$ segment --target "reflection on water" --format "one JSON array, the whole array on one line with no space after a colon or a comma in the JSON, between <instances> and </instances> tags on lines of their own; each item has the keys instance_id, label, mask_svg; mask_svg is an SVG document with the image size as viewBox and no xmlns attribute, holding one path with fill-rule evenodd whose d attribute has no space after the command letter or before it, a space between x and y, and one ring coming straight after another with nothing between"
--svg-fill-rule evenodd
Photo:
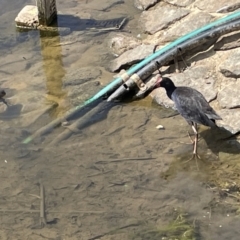
<instances>
[{"instance_id":1,"label":"reflection on water","mask_svg":"<svg viewBox=\"0 0 240 240\"><path fill-rule=\"evenodd\" d=\"M62 52L60 42L60 35L55 33L55 37L47 37L45 32L40 32L41 48L41 53L43 60L43 67L46 78L46 82L47 98L49 100L54 100L54 97L55 98L64 99L66 96L66 92L62 89L63 85L63 84L62 80L65 75L66 71L64 68L62 60ZM65 109L58 109L58 111L62 111ZM57 103L58 101L55 100Z\"/></svg>"},{"instance_id":2,"label":"reflection on water","mask_svg":"<svg viewBox=\"0 0 240 240\"><path fill-rule=\"evenodd\" d=\"M83 33L72 32L70 36L40 37L31 33L23 33L24 39L8 46L7 50L1 51L0 86L6 89L8 100L13 105L8 109L0 104L0 156L1 195L0 200L0 239L115 239L143 239L239 239L239 193L240 187L239 174L240 170L239 145L235 137L229 138L227 133L218 129L210 130L200 126L199 153L202 159L198 160L199 172L194 161L185 162L191 157L192 149L187 133L189 128L186 122L172 110L152 106L149 98L132 104L122 103L112 107L108 112L97 115L81 130L57 146L48 145L66 128L61 127L27 145L20 144L28 135L51 121L49 117L49 101L58 104L58 112L64 112L64 105L58 103L69 98L69 92L87 94L98 90L97 81L101 83L109 82L113 74L107 72L103 67L108 58L104 39L109 34L87 36ZM117 4L107 12L94 10L95 18L107 14L108 18L115 17L115 13L125 15L136 16L132 2ZM83 9L91 11L90 5L79 0L69 11L75 12ZM46 226L38 224L45 217L42 211L42 184L45 189L45 200ZM130 21L128 26L135 30L137 18ZM13 41L12 36L1 32L1 37ZM65 88L64 83L68 74L67 81L69 88ZM155 129L160 123L165 129ZM92 7L97 0L88 1ZM67 2L59 2L67 8ZM75 41L69 41L68 37L74 37ZM103 1L106 6L108 1Z\"/></svg>"}]
</instances>

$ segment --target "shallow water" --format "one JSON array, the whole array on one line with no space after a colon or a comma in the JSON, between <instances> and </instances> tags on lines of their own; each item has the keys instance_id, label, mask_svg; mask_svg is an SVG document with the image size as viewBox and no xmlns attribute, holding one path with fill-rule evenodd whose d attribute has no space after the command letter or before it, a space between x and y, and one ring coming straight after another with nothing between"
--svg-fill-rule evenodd
<instances>
[{"instance_id":1,"label":"shallow water","mask_svg":"<svg viewBox=\"0 0 240 240\"><path fill-rule=\"evenodd\" d=\"M97 34L86 31L74 31L68 36L59 35L53 38L40 35L37 31L19 33L15 29L13 20L23 5L34 2L20 1L0 1L1 7L0 16L1 21L0 44L0 86L5 89L8 95L7 101L12 105L8 108L1 104L0 111L1 134L0 143L0 163L1 191L0 202L1 220L0 239L137 239L239 239L239 171L240 167L239 146L233 138L227 141L220 140L228 134L220 130L210 130L200 126L199 153L202 159L197 162L188 160L191 156L192 147L187 134L189 128L184 120L172 112L152 105L150 97L139 102L118 104L94 118L93 123L57 146L49 144L66 128L60 127L27 145L20 144L28 135L61 115L74 105L78 104L98 90L98 85L94 84L96 78L102 87L112 79L114 74L108 72L105 68L112 57L107 49L106 40L109 34ZM90 1L58 1L58 9L61 14L73 14L85 19L91 14L98 19L108 19L117 17L128 16L130 20L125 29L131 31L136 36L140 31L135 28L139 14L131 2L117 5L105 11L100 11L94 8L94 0ZM74 96L74 88L67 87L77 69L81 68L76 78L80 75L83 67L91 67L102 73L88 84L80 96ZM43 184L45 191L45 201L47 225L42 228L39 223L39 181ZM165 128L160 130L155 129L160 124ZM76 22L68 22L74 26Z\"/></svg>"}]
</instances>

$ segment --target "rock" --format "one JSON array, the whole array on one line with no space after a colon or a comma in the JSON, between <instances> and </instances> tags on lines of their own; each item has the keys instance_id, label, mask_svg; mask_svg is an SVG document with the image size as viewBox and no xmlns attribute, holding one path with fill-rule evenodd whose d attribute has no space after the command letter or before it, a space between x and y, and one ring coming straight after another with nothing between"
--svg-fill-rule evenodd
<instances>
[{"instance_id":1,"label":"rock","mask_svg":"<svg viewBox=\"0 0 240 240\"><path fill-rule=\"evenodd\" d=\"M167 34L164 32L160 32L162 33L157 36L159 42L170 42L175 40L180 37L197 29L207 24L212 21L213 17L209 14L204 12L197 12L190 14L181 20L175 23L173 27L168 30Z\"/></svg>"},{"instance_id":2,"label":"rock","mask_svg":"<svg viewBox=\"0 0 240 240\"><path fill-rule=\"evenodd\" d=\"M235 48L240 47L240 42L239 40L240 36L240 32L236 32L238 33L232 33L222 36L224 37L219 38L219 40L215 43L214 48L215 51L220 50L227 50Z\"/></svg>"},{"instance_id":3,"label":"rock","mask_svg":"<svg viewBox=\"0 0 240 240\"><path fill-rule=\"evenodd\" d=\"M223 120L221 121L217 121L217 125L220 127L222 127L229 131L233 134L235 134L240 131L240 126L239 122L240 116L240 109L223 109L219 111L218 112L220 116L221 116Z\"/></svg>"},{"instance_id":4,"label":"rock","mask_svg":"<svg viewBox=\"0 0 240 240\"><path fill-rule=\"evenodd\" d=\"M108 45L113 53L113 54L117 55L121 55L122 53L132 49L140 45L141 45L141 41L138 39L134 37L129 34L119 33L115 33L114 35L110 35L110 40L108 41Z\"/></svg>"},{"instance_id":5,"label":"rock","mask_svg":"<svg viewBox=\"0 0 240 240\"><path fill-rule=\"evenodd\" d=\"M120 4L124 4L124 0L106 0L102 2L100 3L102 4L99 4L99 0L94 0L90 2L87 5L88 8L91 9L97 10L100 11L104 11L108 10L116 5Z\"/></svg>"},{"instance_id":6,"label":"rock","mask_svg":"<svg viewBox=\"0 0 240 240\"><path fill-rule=\"evenodd\" d=\"M153 34L159 31L168 27L172 24L189 14L189 10L172 6L170 6L159 4L157 7L152 10L144 11L141 15L139 20L139 24L141 25L145 33Z\"/></svg>"},{"instance_id":7,"label":"rock","mask_svg":"<svg viewBox=\"0 0 240 240\"><path fill-rule=\"evenodd\" d=\"M69 71L63 79L63 90L67 93L67 97L72 104L72 105L76 106L94 95L100 90L101 86L98 80L102 73L101 69L89 67L82 67L84 68L80 68L73 71Z\"/></svg>"},{"instance_id":8,"label":"rock","mask_svg":"<svg viewBox=\"0 0 240 240\"><path fill-rule=\"evenodd\" d=\"M29 66L27 61L26 61L20 57L19 58L14 60L12 57L13 56L8 55L1 61L0 72L2 72L8 75L16 74L22 71L25 71L28 67Z\"/></svg>"},{"instance_id":9,"label":"rock","mask_svg":"<svg viewBox=\"0 0 240 240\"><path fill-rule=\"evenodd\" d=\"M129 50L125 52L119 57L118 58L113 60L110 64L109 69L112 72L114 72L120 69L122 66L129 65L136 63L145 58L151 54L152 54L155 46L153 45L145 45L143 44L131 50Z\"/></svg>"},{"instance_id":10,"label":"rock","mask_svg":"<svg viewBox=\"0 0 240 240\"><path fill-rule=\"evenodd\" d=\"M170 4L177 6L184 7L188 6L194 2L196 0L180 0L182 1L176 0L166 0L166 2L168 2Z\"/></svg>"},{"instance_id":11,"label":"rock","mask_svg":"<svg viewBox=\"0 0 240 240\"><path fill-rule=\"evenodd\" d=\"M58 105L56 104L53 103L53 104L45 106L41 106L43 107L36 109L38 110L33 110L27 113L21 115L21 127L27 127L31 125L37 121L41 116L45 114L51 110Z\"/></svg>"},{"instance_id":12,"label":"rock","mask_svg":"<svg viewBox=\"0 0 240 240\"><path fill-rule=\"evenodd\" d=\"M222 8L223 9L224 9L236 4L236 1L234 0L217 0L219 1L214 0L210 0L206 2L207 1L200 0L196 0L195 5L197 7L202 10L206 12L220 12Z\"/></svg>"},{"instance_id":13,"label":"rock","mask_svg":"<svg viewBox=\"0 0 240 240\"><path fill-rule=\"evenodd\" d=\"M224 76L228 77L232 77L236 78L240 77L240 49L236 49L234 50L228 51L228 57L221 63L219 67L220 71Z\"/></svg>"},{"instance_id":14,"label":"rock","mask_svg":"<svg viewBox=\"0 0 240 240\"><path fill-rule=\"evenodd\" d=\"M75 86L83 84L92 80L95 80L101 76L102 72L101 70L97 68L87 67L82 67L84 68L80 68L73 71L73 70L67 73L65 77L63 79L63 84L65 87L68 86Z\"/></svg>"},{"instance_id":15,"label":"rock","mask_svg":"<svg viewBox=\"0 0 240 240\"><path fill-rule=\"evenodd\" d=\"M218 13L225 13L232 12L239 8L240 8L240 3L235 3L225 6L224 7L217 10Z\"/></svg>"},{"instance_id":16,"label":"rock","mask_svg":"<svg viewBox=\"0 0 240 240\"><path fill-rule=\"evenodd\" d=\"M188 86L194 88L202 93L205 97L207 101L210 101L216 98L217 94L217 90L214 87L215 81L215 77L210 74L211 69L209 66L205 65L201 65L199 66L193 67L189 69L182 73L172 75L171 78L177 86ZM165 89L161 88L158 88L151 93L151 95L158 104L163 105L166 107L170 107L174 108L174 103L168 98L166 94Z\"/></svg>"},{"instance_id":17,"label":"rock","mask_svg":"<svg viewBox=\"0 0 240 240\"><path fill-rule=\"evenodd\" d=\"M134 4L138 9L142 10L146 10L151 7L155 5L158 1L159 0L135 0L134 3Z\"/></svg>"},{"instance_id":18,"label":"rock","mask_svg":"<svg viewBox=\"0 0 240 240\"><path fill-rule=\"evenodd\" d=\"M39 24L38 14L38 10L37 6L27 5L19 12L19 13L15 19L15 20L17 27L32 28L37 28L37 27Z\"/></svg>"},{"instance_id":19,"label":"rock","mask_svg":"<svg viewBox=\"0 0 240 240\"><path fill-rule=\"evenodd\" d=\"M240 107L240 93L239 95L240 89L240 82L238 79L235 83L231 83L225 87L221 90L219 91L218 96L218 101L222 109L223 108L233 108Z\"/></svg>"},{"instance_id":20,"label":"rock","mask_svg":"<svg viewBox=\"0 0 240 240\"><path fill-rule=\"evenodd\" d=\"M83 84L75 86L69 86L65 88L67 92L67 96L70 100L70 101L74 107L75 106L79 105L94 95L99 91L100 91L101 87L100 83L97 81L93 81L95 82L87 82Z\"/></svg>"}]
</instances>

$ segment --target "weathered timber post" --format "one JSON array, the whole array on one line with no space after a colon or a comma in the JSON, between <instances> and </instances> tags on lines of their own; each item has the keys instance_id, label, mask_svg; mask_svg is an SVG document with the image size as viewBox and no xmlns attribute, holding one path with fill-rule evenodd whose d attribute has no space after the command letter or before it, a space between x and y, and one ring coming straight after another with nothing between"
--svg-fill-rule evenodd
<instances>
[{"instance_id":1,"label":"weathered timber post","mask_svg":"<svg viewBox=\"0 0 240 240\"><path fill-rule=\"evenodd\" d=\"M41 25L45 26L49 26L57 17L57 11L56 4L56 0L37 0L38 16L40 26Z\"/></svg>"}]
</instances>

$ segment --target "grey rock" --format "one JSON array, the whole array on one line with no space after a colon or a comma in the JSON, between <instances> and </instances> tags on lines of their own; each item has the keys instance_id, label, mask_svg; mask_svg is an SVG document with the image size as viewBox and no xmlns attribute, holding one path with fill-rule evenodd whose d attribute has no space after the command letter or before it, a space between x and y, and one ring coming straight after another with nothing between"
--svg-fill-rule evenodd
<instances>
[{"instance_id":1,"label":"grey rock","mask_svg":"<svg viewBox=\"0 0 240 240\"><path fill-rule=\"evenodd\" d=\"M212 21L213 17L209 14L204 12L198 12L190 14L181 20L175 23L173 27L168 30L167 34L162 33L159 37L159 42L168 42L173 41L178 38L186 34L203 26L207 24Z\"/></svg>"},{"instance_id":2,"label":"grey rock","mask_svg":"<svg viewBox=\"0 0 240 240\"><path fill-rule=\"evenodd\" d=\"M157 7L151 10L145 11L141 14L139 21L140 27L141 25L145 33L153 34L159 31L168 27L172 24L181 19L190 13L190 10L166 5L158 4Z\"/></svg>"},{"instance_id":3,"label":"grey rock","mask_svg":"<svg viewBox=\"0 0 240 240\"><path fill-rule=\"evenodd\" d=\"M108 10L116 5L121 4L125 3L124 2L124 0L109 0L103 1L100 3L99 4L99 0L94 0L90 2L87 5L88 8L91 9L102 11L104 11Z\"/></svg>"},{"instance_id":4,"label":"grey rock","mask_svg":"<svg viewBox=\"0 0 240 240\"><path fill-rule=\"evenodd\" d=\"M230 7L231 6L236 4L236 0L221 0L215 1L217 0L212 0L206 1L198 0L195 2L195 6L199 8L201 10L208 12L221 12L222 9L225 9Z\"/></svg>"},{"instance_id":5,"label":"grey rock","mask_svg":"<svg viewBox=\"0 0 240 240\"><path fill-rule=\"evenodd\" d=\"M214 48L215 51L220 50L227 50L235 48L240 47L240 40L239 42L240 36L240 32L236 32L238 33L232 33L222 36L224 37L219 38L219 40L215 43Z\"/></svg>"},{"instance_id":6,"label":"grey rock","mask_svg":"<svg viewBox=\"0 0 240 240\"><path fill-rule=\"evenodd\" d=\"M235 81L237 82L231 83L226 86L221 90L219 91L218 96L218 101L221 108L233 108L240 107L240 93L239 95L240 89L240 82L239 80Z\"/></svg>"},{"instance_id":7,"label":"grey rock","mask_svg":"<svg viewBox=\"0 0 240 240\"><path fill-rule=\"evenodd\" d=\"M205 97L207 101L210 101L216 98L217 94L217 90L214 87L215 81L215 76L211 76L211 69L209 66L205 65L200 65L187 70L183 73L175 74L169 77L174 81L174 82L176 86L186 86L194 88L202 93ZM175 108L174 105L173 101L172 101L168 98L166 94L165 89L161 88L158 88L151 93L151 95L155 100L158 104L163 105L166 107L170 107Z\"/></svg>"},{"instance_id":8,"label":"grey rock","mask_svg":"<svg viewBox=\"0 0 240 240\"><path fill-rule=\"evenodd\" d=\"M180 0L182 1L176 0L167 0L165 1L173 5L177 6L184 7L188 6L194 2L196 0Z\"/></svg>"},{"instance_id":9,"label":"grey rock","mask_svg":"<svg viewBox=\"0 0 240 240\"><path fill-rule=\"evenodd\" d=\"M221 116L223 120L219 121L217 121L217 125L220 127L222 127L229 131L233 134L235 134L239 132L240 130L240 126L239 122L240 116L240 109L223 109L219 111L218 112L220 116Z\"/></svg>"},{"instance_id":10,"label":"grey rock","mask_svg":"<svg viewBox=\"0 0 240 240\"><path fill-rule=\"evenodd\" d=\"M63 84L65 87L68 86L75 86L83 84L92 80L95 80L101 76L102 72L101 70L97 68L88 67L84 67L82 68L76 69L75 71L71 71L68 73L66 75L63 79Z\"/></svg>"},{"instance_id":11,"label":"grey rock","mask_svg":"<svg viewBox=\"0 0 240 240\"><path fill-rule=\"evenodd\" d=\"M76 106L82 103L97 93L101 88L99 81L91 81L87 82L83 83L85 84L75 85L68 85L65 89L67 92L67 96L69 99L70 103L74 106Z\"/></svg>"},{"instance_id":12,"label":"grey rock","mask_svg":"<svg viewBox=\"0 0 240 240\"><path fill-rule=\"evenodd\" d=\"M152 54L155 46L153 45L143 45L145 44L138 46L135 48L131 50L125 52L119 57L111 62L109 68L110 71L114 72L120 69L121 67L121 66L134 64L134 63L138 62L151 54Z\"/></svg>"},{"instance_id":13,"label":"grey rock","mask_svg":"<svg viewBox=\"0 0 240 240\"><path fill-rule=\"evenodd\" d=\"M65 77L63 79L63 90L68 93L67 94L67 99L68 97L70 103L74 106L76 106L82 103L82 102L96 94L100 89L101 87L100 83L98 80L101 75L102 75L102 71L101 70L97 68L87 67L83 67L67 73Z\"/></svg>"},{"instance_id":14,"label":"grey rock","mask_svg":"<svg viewBox=\"0 0 240 240\"><path fill-rule=\"evenodd\" d=\"M135 0L134 3L134 4L138 9L142 10L146 10L152 6L153 6L159 1L157 0Z\"/></svg>"},{"instance_id":15,"label":"grey rock","mask_svg":"<svg viewBox=\"0 0 240 240\"><path fill-rule=\"evenodd\" d=\"M113 53L113 54L117 55L121 55L121 54L138 46L141 45L141 41L138 39L134 37L129 34L121 33L116 33L111 35L110 36L110 40L108 41L108 45Z\"/></svg>"},{"instance_id":16,"label":"grey rock","mask_svg":"<svg viewBox=\"0 0 240 240\"><path fill-rule=\"evenodd\" d=\"M6 74L6 75L15 74L20 73L18 72L24 71L29 67L28 62L23 59L20 58L15 60L13 59L9 59L11 58L7 56L6 58L1 61L0 72Z\"/></svg>"},{"instance_id":17,"label":"grey rock","mask_svg":"<svg viewBox=\"0 0 240 240\"><path fill-rule=\"evenodd\" d=\"M240 3L232 3L234 4L230 4L223 7L217 10L218 13L226 13L234 11L239 8L240 8Z\"/></svg>"},{"instance_id":18,"label":"grey rock","mask_svg":"<svg viewBox=\"0 0 240 240\"><path fill-rule=\"evenodd\" d=\"M21 126L23 127L27 127L35 123L41 116L45 114L51 110L58 105L53 103L46 106L42 106L37 109L37 110L33 110L26 113L22 114L21 122ZM36 105L35 108L36 109Z\"/></svg>"},{"instance_id":19,"label":"grey rock","mask_svg":"<svg viewBox=\"0 0 240 240\"><path fill-rule=\"evenodd\" d=\"M228 77L232 77L236 78L240 77L240 49L237 49L229 51L229 54L227 58L221 63L219 67L220 71L224 76Z\"/></svg>"}]
</instances>

